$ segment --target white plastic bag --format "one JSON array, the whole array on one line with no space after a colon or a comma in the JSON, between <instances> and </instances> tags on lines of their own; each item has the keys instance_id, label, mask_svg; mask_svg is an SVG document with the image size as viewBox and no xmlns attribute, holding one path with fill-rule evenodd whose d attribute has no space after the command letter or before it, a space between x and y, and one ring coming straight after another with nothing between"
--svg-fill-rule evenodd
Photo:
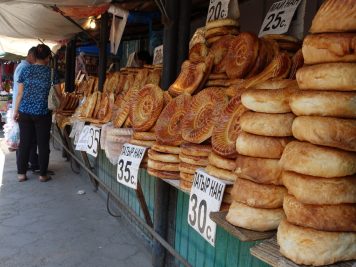
<instances>
[{"instance_id":1,"label":"white plastic bag","mask_svg":"<svg viewBox=\"0 0 356 267\"><path fill-rule=\"evenodd\" d=\"M20 132L18 123L12 120L9 124L5 125L4 128L6 129L5 132L5 141L10 151L11 150L15 150L18 148L20 141ZM10 126L11 123L11 128Z\"/></svg>"}]
</instances>

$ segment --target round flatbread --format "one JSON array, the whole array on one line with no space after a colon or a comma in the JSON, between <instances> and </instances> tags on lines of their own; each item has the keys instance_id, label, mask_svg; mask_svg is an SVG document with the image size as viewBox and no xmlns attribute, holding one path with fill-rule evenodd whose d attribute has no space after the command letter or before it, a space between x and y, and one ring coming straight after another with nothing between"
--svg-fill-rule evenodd
<instances>
[{"instance_id":1,"label":"round flatbread","mask_svg":"<svg viewBox=\"0 0 356 267\"><path fill-rule=\"evenodd\" d=\"M148 150L148 155L150 159L157 161L165 162L170 163L180 163L179 156L175 154L170 154L157 152L151 149Z\"/></svg>"}]
</instances>

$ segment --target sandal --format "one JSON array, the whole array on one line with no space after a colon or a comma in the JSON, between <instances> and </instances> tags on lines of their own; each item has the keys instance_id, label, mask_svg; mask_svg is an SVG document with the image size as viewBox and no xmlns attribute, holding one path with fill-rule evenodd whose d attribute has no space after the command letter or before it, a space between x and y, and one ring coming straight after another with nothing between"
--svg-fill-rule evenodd
<instances>
[{"instance_id":1,"label":"sandal","mask_svg":"<svg viewBox=\"0 0 356 267\"><path fill-rule=\"evenodd\" d=\"M27 175L20 175L19 177L18 175L18 180L19 182L23 182L29 179L25 176Z\"/></svg>"},{"instance_id":2,"label":"sandal","mask_svg":"<svg viewBox=\"0 0 356 267\"><path fill-rule=\"evenodd\" d=\"M39 176L39 181L42 182L47 182L52 179L51 176Z\"/></svg>"}]
</instances>

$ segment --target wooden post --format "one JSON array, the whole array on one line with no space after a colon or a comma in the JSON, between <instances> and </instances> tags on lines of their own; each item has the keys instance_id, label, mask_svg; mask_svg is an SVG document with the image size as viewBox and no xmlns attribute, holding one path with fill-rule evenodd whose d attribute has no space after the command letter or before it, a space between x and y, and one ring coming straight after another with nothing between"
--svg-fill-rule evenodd
<instances>
[{"instance_id":1,"label":"wooden post","mask_svg":"<svg viewBox=\"0 0 356 267\"><path fill-rule=\"evenodd\" d=\"M100 30L99 52L99 62L98 71L99 83L98 85L99 91L103 91L103 87L105 82L106 76L107 55L107 46L109 35L108 23L109 15L106 11L101 17Z\"/></svg>"},{"instance_id":2,"label":"wooden post","mask_svg":"<svg viewBox=\"0 0 356 267\"><path fill-rule=\"evenodd\" d=\"M73 92L75 89L75 74L76 54L76 40L74 39L67 44L65 57L66 57L65 77L65 91L68 92Z\"/></svg>"}]
</instances>

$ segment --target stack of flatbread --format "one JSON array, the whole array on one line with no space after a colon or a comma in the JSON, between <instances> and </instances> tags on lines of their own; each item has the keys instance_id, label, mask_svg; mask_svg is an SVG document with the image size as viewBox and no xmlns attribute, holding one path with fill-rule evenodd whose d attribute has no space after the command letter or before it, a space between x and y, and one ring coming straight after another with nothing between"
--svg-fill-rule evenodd
<instances>
[{"instance_id":1,"label":"stack of flatbread","mask_svg":"<svg viewBox=\"0 0 356 267\"><path fill-rule=\"evenodd\" d=\"M281 164L284 170L283 175L283 182L289 193L284 199L283 207L287 218L280 225L278 229L277 238L281 253L285 256L298 264L319 266L334 263L340 261L356 259L356 41L356 6L355 1L351 0L340 1L336 0L328 0L323 3L313 20L309 35L305 38L302 49L305 62L309 65L297 70L297 79L300 90L290 99L290 105L293 113L297 115L292 124L292 134L298 141L291 142L286 146L281 159Z\"/></svg>"}]
</instances>

